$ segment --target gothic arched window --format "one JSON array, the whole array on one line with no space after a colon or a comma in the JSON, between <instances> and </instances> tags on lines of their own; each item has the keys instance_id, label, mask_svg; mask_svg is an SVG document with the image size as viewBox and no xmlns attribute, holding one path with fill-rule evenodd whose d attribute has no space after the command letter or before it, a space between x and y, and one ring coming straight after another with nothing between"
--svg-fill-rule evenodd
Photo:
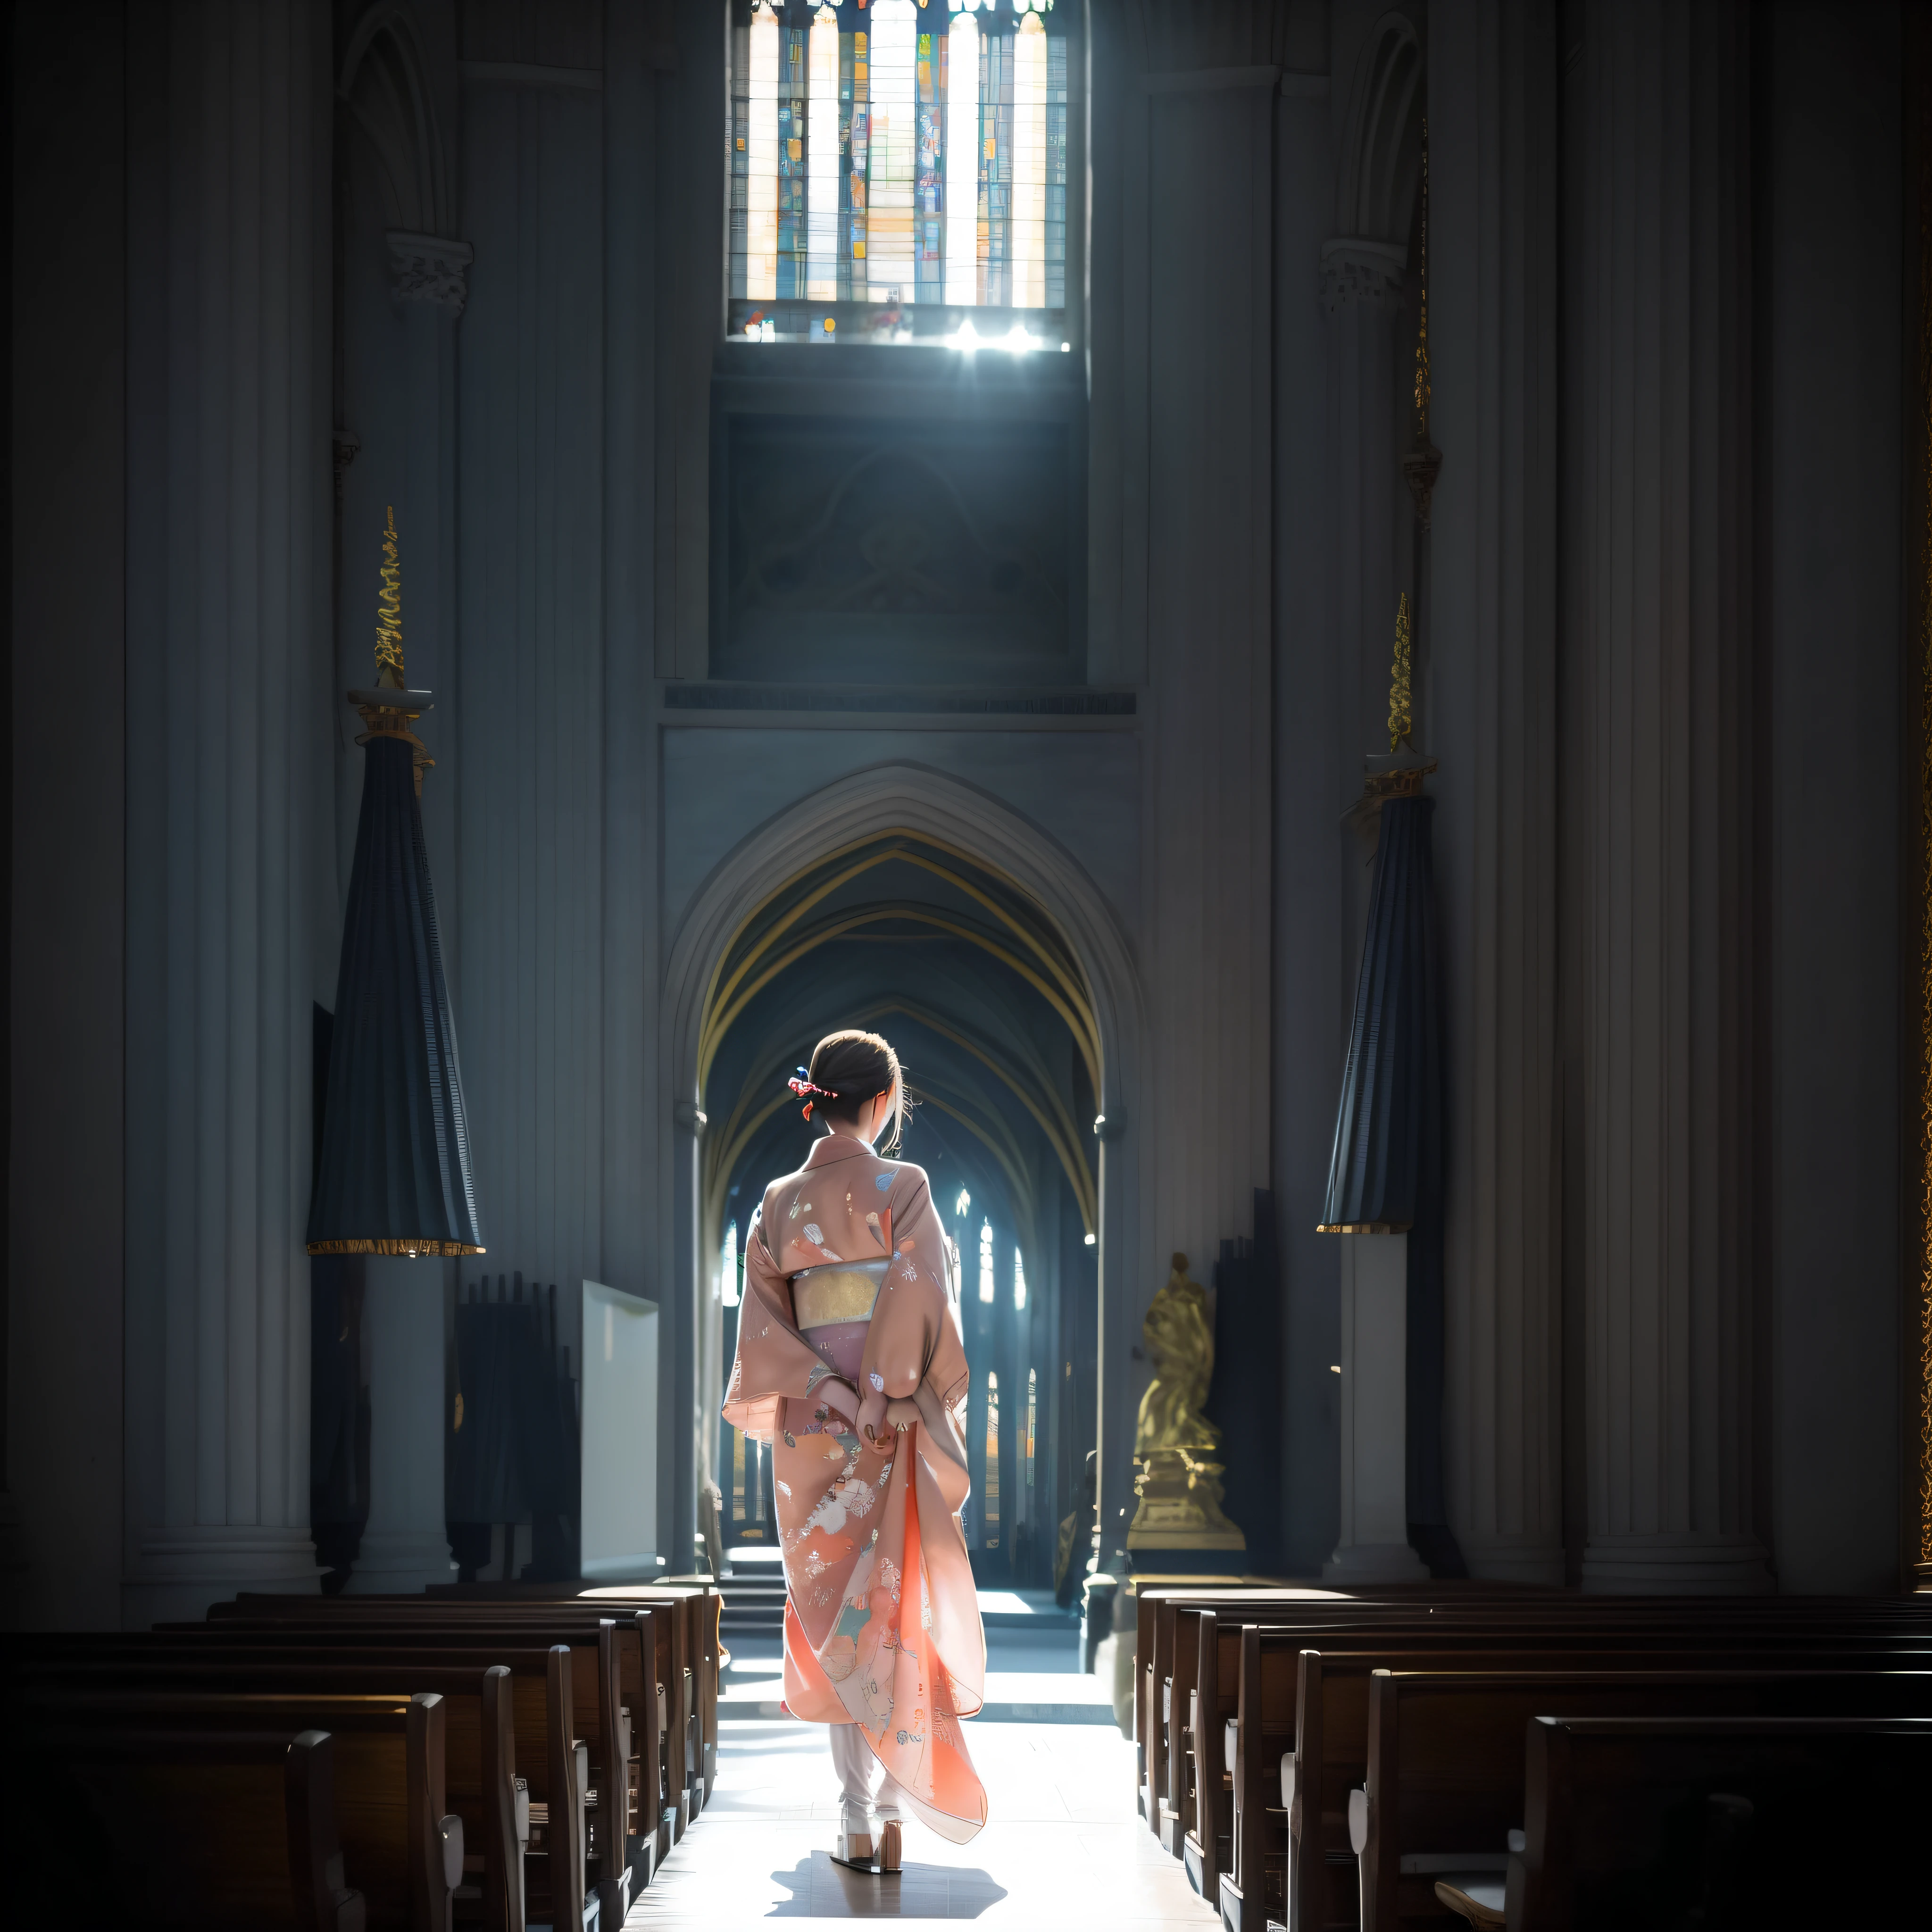
<instances>
[{"instance_id":1,"label":"gothic arched window","mask_svg":"<svg viewBox=\"0 0 1932 1932\"><path fill-rule=\"evenodd\" d=\"M985 1455L982 1520L983 1546L988 1550L998 1548L1000 1524L1000 1420L999 1383L996 1371L987 1374L985 1408Z\"/></svg>"},{"instance_id":2,"label":"gothic arched window","mask_svg":"<svg viewBox=\"0 0 1932 1932\"><path fill-rule=\"evenodd\" d=\"M1068 349L1069 39L1049 0L734 0L728 182L730 224L728 333L759 341L950 343L958 346Z\"/></svg>"}]
</instances>

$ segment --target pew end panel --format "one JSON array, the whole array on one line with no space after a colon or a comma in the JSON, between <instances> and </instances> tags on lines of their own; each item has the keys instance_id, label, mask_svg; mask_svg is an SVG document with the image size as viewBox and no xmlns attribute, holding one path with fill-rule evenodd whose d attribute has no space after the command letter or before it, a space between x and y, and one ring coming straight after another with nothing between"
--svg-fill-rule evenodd
<instances>
[{"instance_id":1,"label":"pew end panel","mask_svg":"<svg viewBox=\"0 0 1932 1932\"><path fill-rule=\"evenodd\" d=\"M1196 1889L1211 1904L1218 1904L1221 1876L1232 1869L1233 1762L1225 1742L1226 1726L1237 1718L1240 1646L1240 1623L1223 1608L1204 1610L1198 1618L1196 1717L1193 1726L1195 1811L1185 1856Z\"/></svg>"}]
</instances>

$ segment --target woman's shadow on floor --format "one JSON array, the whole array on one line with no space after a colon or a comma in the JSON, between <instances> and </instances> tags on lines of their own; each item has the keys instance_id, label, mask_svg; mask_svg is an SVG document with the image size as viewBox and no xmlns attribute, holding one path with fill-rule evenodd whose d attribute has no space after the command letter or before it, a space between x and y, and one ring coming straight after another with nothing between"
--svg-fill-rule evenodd
<instances>
[{"instance_id":1,"label":"woman's shadow on floor","mask_svg":"<svg viewBox=\"0 0 1932 1932\"><path fill-rule=\"evenodd\" d=\"M898 1875L874 1875L840 1864L820 1850L800 1860L792 1870L773 1872L773 1881L790 1891L792 1897L773 1906L766 1916L863 1918L974 1918L1008 1895L985 1870L908 1862Z\"/></svg>"}]
</instances>

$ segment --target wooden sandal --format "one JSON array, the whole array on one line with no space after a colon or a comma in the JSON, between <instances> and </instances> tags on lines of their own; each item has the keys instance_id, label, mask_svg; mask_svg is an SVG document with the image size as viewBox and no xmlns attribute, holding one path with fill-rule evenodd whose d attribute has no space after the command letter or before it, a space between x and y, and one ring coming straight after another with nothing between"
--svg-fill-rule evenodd
<instances>
[{"instance_id":1,"label":"wooden sandal","mask_svg":"<svg viewBox=\"0 0 1932 1932\"><path fill-rule=\"evenodd\" d=\"M876 1872L879 1868L875 1860L872 1836L868 1833L849 1832L842 1828L837 1836L837 1847L832 1854L834 1862L860 1871Z\"/></svg>"},{"instance_id":2,"label":"wooden sandal","mask_svg":"<svg viewBox=\"0 0 1932 1932\"><path fill-rule=\"evenodd\" d=\"M860 1805L848 1802L841 1804L840 1826L832 1856L834 1862L853 1869L872 1873L878 1870L874 1836L870 1828L872 1822L868 1811Z\"/></svg>"}]
</instances>

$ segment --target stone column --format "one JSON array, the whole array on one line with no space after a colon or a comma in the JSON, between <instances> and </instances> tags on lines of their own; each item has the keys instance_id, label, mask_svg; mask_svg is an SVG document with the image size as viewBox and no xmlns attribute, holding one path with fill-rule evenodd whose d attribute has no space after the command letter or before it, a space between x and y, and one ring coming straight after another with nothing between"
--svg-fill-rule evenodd
<instances>
[{"instance_id":1,"label":"stone column","mask_svg":"<svg viewBox=\"0 0 1932 1932\"><path fill-rule=\"evenodd\" d=\"M433 1259L369 1256L363 1316L370 1367L370 1514L346 1588L350 1594L408 1592L454 1580L447 1534L444 1462L446 1390L443 1263Z\"/></svg>"},{"instance_id":2,"label":"stone column","mask_svg":"<svg viewBox=\"0 0 1932 1932\"><path fill-rule=\"evenodd\" d=\"M586 1278L640 1293L660 1283L628 1276L604 1261L606 1088L631 1076L608 1062L604 1037L605 765L603 99L573 67L534 57L510 15L466 16L459 226L479 266L467 284L456 385L463 430L457 449L459 658L447 680L452 700L430 718L438 766L429 815L448 812L463 830L452 872L438 875L446 946L458 962L454 983L476 1173L494 1270L557 1286L562 1332L574 1333ZM649 1013L652 1002L633 980L607 991ZM646 889L626 874L610 892L620 902ZM635 1197L636 1176L619 1173L619 1200Z\"/></svg>"},{"instance_id":3,"label":"stone column","mask_svg":"<svg viewBox=\"0 0 1932 1932\"><path fill-rule=\"evenodd\" d=\"M129 14L128 934L124 1620L194 1616L241 1588L314 1589L318 1574L308 1531L308 1263L302 1241L310 1180L311 1010L334 983L333 882L328 860L330 148L330 10L316 0L262 0L250 6L156 6Z\"/></svg>"},{"instance_id":4,"label":"stone column","mask_svg":"<svg viewBox=\"0 0 1932 1932\"><path fill-rule=\"evenodd\" d=\"M1556 1232L1556 62L1552 0L1476 0L1432 14L1430 137L1432 434L1444 457L1433 497L1429 615L1439 902L1444 946L1447 1130L1445 1473L1450 1522L1472 1574L1550 1583L1563 1580L1559 1400L1560 1283Z\"/></svg>"},{"instance_id":5,"label":"stone column","mask_svg":"<svg viewBox=\"0 0 1932 1932\"><path fill-rule=\"evenodd\" d=\"M1273 279L1272 118L1278 66L1222 64L1244 51L1244 10L1220 7L1160 11L1174 36L1147 54L1148 250L1147 597L1148 718L1142 821L1149 1090L1162 1100L1126 1122L1129 1139L1107 1150L1132 1166L1140 1196L1124 1204L1140 1220L1141 1280L1108 1282L1101 1347L1112 1372L1101 1408L1102 1558L1112 1554L1132 1514L1130 1450L1138 1386L1126 1387L1128 1346L1165 1274L1145 1257L1215 1253L1219 1239L1251 1228L1254 1188L1269 1184L1271 868L1272 376L1270 330Z\"/></svg>"},{"instance_id":6,"label":"stone column","mask_svg":"<svg viewBox=\"0 0 1932 1932\"><path fill-rule=\"evenodd\" d=\"M1587 1492L1586 1586L1604 1590L1741 1592L1768 1587L1754 1519L1750 1178L1752 943L1749 659L1748 9L1730 0L1684 8L1663 0L1591 0L1581 22L1574 175L1574 434L1568 439L1574 579L1568 588L1578 704L1576 798L1588 854L1581 945Z\"/></svg>"}]
</instances>

